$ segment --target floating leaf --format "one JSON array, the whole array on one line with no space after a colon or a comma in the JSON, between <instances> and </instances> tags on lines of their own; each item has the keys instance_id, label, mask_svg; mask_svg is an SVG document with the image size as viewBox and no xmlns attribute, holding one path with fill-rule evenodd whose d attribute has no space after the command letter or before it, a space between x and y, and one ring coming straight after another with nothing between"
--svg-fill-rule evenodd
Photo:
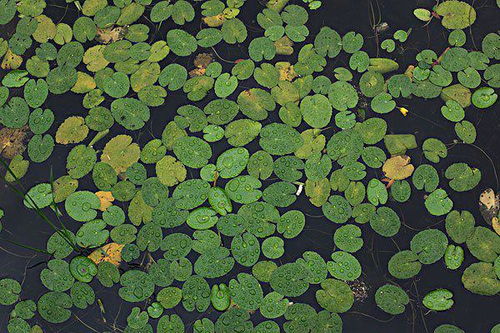
<instances>
[{"instance_id":1,"label":"floating leaf","mask_svg":"<svg viewBox=\"0 0 500 333\"><path fill-rule=\"evenodd\" d=\"M446 289L437 289L428 293L424 296L423 301L424 306L431 310L438 311L444 311L449 309L453 306L454 302L452 298L454 293Z\"/></svg>"},{"instance_id":2,"label":"floating leaf","mask_svg":"<svg viewBox=\"0 0 500 333\"><path fill-rule=\"evenodd\" d=\"M71 314L71 310L67 310L73 305L71 298L68 294L60 292L48 292L40 297L37 304L37 308L39 313L42 318L51 323L57 324L58 323L62 323L66 321L70 318Z\"/></svg>"},{"instance_id":3,"label":"floating leaf","mask_svg":"<svg viewBox=\"0 0 500 333\"><path fill-rule=\"evenodd\" d=\"M5 278L0 280L0 305L9 305L14 304L18 300L21 290L21 286L16 280Z\"/></svg>"},{"instance_id":4,"label":"floating leaf","mask_svg":"<svg viewBox=\"0 0 500 333\"><path fill-rule=\"evenodd\" d=\"M77 280L82 282L89 283L98 272L96 264L90 259L86 257L81 256L77 256L72 259L69 266L70 271L72 276Z\"/></svg>"},{"instance_id":5,"label":"floating leaf","mask_svg":"<svg viewBox=\"0 0 500 333\"><path fill-rule=\"evenodd\" d=\"M125 135L118 135L110 140L106 145L101 156L101 161L108 164L112 166L116 173L118 174L127 170L131 165L139 160L140 152L140 148L136 143L132 143L132 137Z\"/></svg>"},{"instance_id":6,"label":"floating leaf","mask_svg":"<svg viewBox=\"0 0 500 333\"><path fill-rule=\"evenodd\" d=\"M412 175L414 168L412 164L410 164L410 157L405 155L400 155L388 159L384 164L382 169L385 174L385 176L391 179L398 180L406 179Z\"/></svg>"},{"instance_id":7,"label":"floating leaf","mask_svg":"<svg viewBox=\"0 0 500 333\"><path fill-rule=\"evenodd\" d=\"M121 259L121 252L125 244L110 243L105 245L100 248L93 251L88 257L97 265L103 262L108 262L116 266L120 265Z\"/></svg>"},{"instance_id":8,"label":"floating leaf","mask_svg":"<svg viewBox=\"0 0 500 333\"><path fill-rule=\"evenodd\" d=\"M420 262L417 254L412 251L408 250L404 250L399 252L398 252L392 256L388 263L388 269L390 274L396 278L401 279L407 279L412 277L416 275L420 272L422 266Z\"/></svg>"},{"instance_id":9,"label":"floating leaf","mask_svg":"<svg viewBox=\"0 0 500 333\"><path fill-rule=\"evenodd\" d=\"M416 234L412 239L410 243L410 247L413 252L418 255L419 261L424 264L431 264L437 261L442 258L446 250L448 244L448 240L445 234L439 230L435 229L427 229Z\"/></svg>"},{"instance_id":10,"label":"floating leaf","mask_svg":"<svg viewBox=\"0 0 500 333\"><path fill-rule=\"evenodd\" d=\"M458 269L461 265L464 259L464 251L460 246L456 246L451 244L449 244L445 252L444 259L445 259L445 263L447 268L453 270Z\"/></svg>"},{"instance_id":11,"label":"floating leaf","mask_svg":"<svg viewBox=\"0 0 500 333\"><path fill-rule=\"evenodd\" d=\"M400 314L405 311L405 307L409 302L409 298L407 294L404 290L399 287L387 284L379 288L378 288L375 294L375 301L378 307L387 313L394 315Z\"/></svg>"},{"instance_id":12,"label":"floating leaf","mask_svg":"<svg viewBox=\"0 0 500 333\"><path fill-rule=\"evenodd\" d=\"M429 196L425 200L425 206L432 215L439 216L446 214L451 210L453 206L453 202L448 196L445 190L441 189L437 189L430 193Z\"/></svg>"},{"instance_id":13,"label":"floating leaf","mask_svg":"<svg viewBox=\"0 0 500 333\"><path fill-rule=\"evenodd\" d=\"M481 295L485 295L489 296L498 294L500 291L500 281L497 277L494 271L492 263L478 262L480 263L474 263L467 267L464 272L462 276L462 282L465 288L470 291L477 294Z\"/></svg>"},{"instance_id":14,"label":"floating leaf","mask_svg":"<svg viewBox=\"0 0 500 333\"><path fill-rule=\"evenodd\" d=\"M351 289L345 282L333 279L325 279L321 284L322 289L321 289L316 292L316 299L320 306L329 311L337 313L342 313L348 311L352 306L354 302L354 297Z\"/></svg>"},{"instance_id":15,"label":"floating leaf","mask_svg":"<svg viewBox=\"0 0 500 333\"><path fill-rule=\"evenodd\" d=\"M414 16L420 20L426 22L426 21L430 21L432 18L431 13L429 10L422 8L418 8L413 11Z\"/></svg>"},{"instance_id":16,"label":"floating leaf","mask_svg":"<svg viewBox=\"0 0 500 333\"><path fill-rule=\"evenodd\" d=\"M477 186L477 185L481 179L481 173L479 169L469 167L466 163L455 163L447 168L445 173L445 177L450 180L449 184L452 189L458 192L462 192L470 190Z\"/></svg>"},{"instance_id":17,"label":"floating leaf","mask_svg":"<svg viewBox=\"0 0 500 333\"><path fill-rule=\"evenodd\" d=\"M463 29L471 25L475 22L476 18L476 12L474 8L465 2L461 1L446 1L439 4L435 9L436 13L441 16L443 16L442 21L443 26L448 29Z\"/></svg>"},{"instance_id":18,"label":"floating leaf","mask_svg":"<svg viewBox=\"0 0 500 333\"><path fill-rule=\"evenodd\" d=\"M84 140L87 136L89 131L88 127L84 123L84 118L76 116L74 116L66 119L60 126L57 131L56 136L56 142L62 144L78 143Z\"/></svg>"},{"instance_id":19,"label":"floating leaf","mask_svg":"<svg viewBox=\"0 0 500 333\"><path fill-rule=\"evenodd\" d=\"M478 89L472 94L472 103L477 107L483 109L483 108L487 108L493 105L497 100L498 96L495 92L493 88L487 87L482 87Z\"/></svg>"}]
</instances>

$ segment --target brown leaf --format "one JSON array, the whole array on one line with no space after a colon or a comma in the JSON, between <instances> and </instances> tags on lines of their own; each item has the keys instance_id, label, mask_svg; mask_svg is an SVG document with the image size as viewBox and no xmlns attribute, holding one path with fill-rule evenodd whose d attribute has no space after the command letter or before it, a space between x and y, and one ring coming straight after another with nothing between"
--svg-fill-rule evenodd
<instances>
[{"instance_id":1,"label":"brown leaf","mask_svg":"<svg viewBox=\"0 0 500 333\"><path fill-rule=\"evenodd\" d=\"M493 218L497 218L499 212L500 206L500 195L495 193L493 189L489 188L482 192L479 198L479 209L481 214L486 222L490 225L492 225Z\"/></svg>"},{"instance_id":2,"label":"brown leaf","mask_svg":"<svg viewBox=\"0 0 500 333\"><path fill-rule=\"evenodd\" d=\"M196 57L194 61L194 64L196 68L190 71L189 73L190 77L199 76L204 75L206 71L207 66L213 61L213 57L211 54L207 53L201 53L196 56Z\"/></svg>"},{"instance_id":3,"label":"brown leaf","mask_svg":"<svg viewBox=\"0 0 500 333\"><path fill-rule=\"evenodd\" d=\"M213 56L209 53L201 53L197 55L194 61L194 65L197 67L202 68L206 68L213 60Z\"/></svg>"},{"instance_id":4,"label":"brown leaf","mask_svg":"<svg viewBox=\"0 0 500 333\"><path fill-rule=\"evenodd\" d=\"M126 27L110 27L104 29L98 28L97 30L97 34L96 39L99 43L103 44L107 44L123 39L128 30Z\"/></svg>"},{"instance_id":5,"label":"brown leaf","mask_svg":"<svg viewBox=\"0 0 500 333\"><path fill-rule=\"evenodd\" d=\"M14 129L5 127L0 130L0 152L3 157L7 159L11 159L15 156L24 152L26 148L26 143L31 135L28 125L18 129Z\"/></svg>"}]
</instances>

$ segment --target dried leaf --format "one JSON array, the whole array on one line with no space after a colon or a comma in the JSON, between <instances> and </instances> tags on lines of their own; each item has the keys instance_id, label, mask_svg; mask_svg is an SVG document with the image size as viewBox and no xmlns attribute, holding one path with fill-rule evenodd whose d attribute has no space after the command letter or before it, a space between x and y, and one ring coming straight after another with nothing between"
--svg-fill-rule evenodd
<instances>
[{"instance_id":1,"label":"dried leaf","mask_svg":"<svg viewBox=\"0 0 500 333\"><path fill-rule=\"evenodd\" d=\"M484 219L488 224L492 225L493 219L497 219L498 224L498 215L500 207L500 194L495 194L494 189L488 188L482 192L479 198L479 208L480 212Z\"/></svg>"},{"instance_id":2,"label":"dried leaf","mask_svg":"<svg viewBox=\"0 0 500 333\"><path fill-rule=\"evenodd\" d=\"M197 55L194 61L194 65L199 68L206 68L213 60L213 56L209 53L201 53Z\"/></svg>"},{"instance_id":3,"label":"dried leaf","mask_svg":"<svg viewBox=\"0 0 500 333\"><path fill-rule=\"evenodd\" d=\"M213 58L211 54L207 53L201 53L196 56L196 57L194 61L194 65L197 67L189 72L190 77L201 76L205 74L207 66L213 61Z\"/></svg>"},{"instance_id":4,"label":"dried leaf","mask_svg":"<svg viewBox=\"0 0 500 333\"><path fill-rule=\"evenodd\" d=\"M25 126L18 129L7 128L7 127L0 129L0 152L3 157L7 159L11 159L15 156L23 153L26 148L25 144L28 140L31 135L28 131L29 127Z\"/></svg>"},{"instance_id":5,"label":"dried leaf","mask_svg":"<svg viewBox=\"0 0 500 333\"><path fill-rule=\"evenodd\" d=\"M103 29L98 28L97 30L97 34L96 39L99 43L104 44L108 44L123 39L128 29L125 27L111 27Z\"/></svg>"}]
</instances>

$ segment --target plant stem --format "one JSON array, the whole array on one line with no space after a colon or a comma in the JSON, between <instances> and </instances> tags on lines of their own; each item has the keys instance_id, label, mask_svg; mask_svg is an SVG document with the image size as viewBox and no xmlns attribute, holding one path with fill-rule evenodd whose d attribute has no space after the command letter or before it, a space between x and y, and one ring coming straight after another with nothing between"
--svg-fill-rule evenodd
<instances>
[{"instance_id":1,"label":"plant stem","mask_svg":"<svg viewBox=\"0 0 500 333\"><path fill-rule=\"evenodd\" d=\"M52 200L51 207L55 214L63 230L68 231L68 230L65 226L60 218L59 212L57 208L56 204L54 200L54 195L53 195L52 196ZM54 189L53 170L51 166L50 171L50 181L52 195L55 193Z\"/></svg>"},{"instance_id":2,"label":"plant stem","mask_svg":"<svg viewBox=\"0 0 500 333\"><path fill-rule=\"evenodd\" d=\"M68 236L61 229L57 228L54 224L43 212L38 206L32 197L26 193L26 194L22 191L18 189L13 185L9 182L6 181L5 176L2 176L2 178L10 189L20 196L24 200L36 211L37 215L58 233L75 251L79 252L79 250ZM18 177L14 173L7 163L0 157L0 164L2 164L12 176L17 184L22 188L23 187Z\"/></svg>"},{"instance_id":3,"label":"plant stem","mask_svg":"<svg viewBox=\"0 0 500 333\"><path fill-rule=\"evenodd\" d=\"M0 238L1 241L4 241L20 247L34 251L40 253L46 254L51 256L53 255L45 250L34 247L27 245L11 240L4 238Z\"/></svg>"}]
</instances>

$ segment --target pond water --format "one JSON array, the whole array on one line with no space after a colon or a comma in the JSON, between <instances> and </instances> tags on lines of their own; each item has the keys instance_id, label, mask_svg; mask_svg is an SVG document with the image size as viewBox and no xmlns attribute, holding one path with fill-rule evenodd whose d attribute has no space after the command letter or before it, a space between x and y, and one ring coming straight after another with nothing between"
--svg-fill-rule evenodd
<instances>
[{"instance_id":1,"label":"pond water","mask_svg":"<svg viewBox=\"0 0 500 333\"><path fill-rule=\"evenodd\" d=\"M379 286L395 280L387 272L387 261L399 249L406 249L416 232L431 226L444 230L444 219L427 214L423 205L423 192L415 191L408 202L401 204L390 203L405 224L394 238L385 238L376 234L369 228L363 228L364 247L355 254L362 266L363 273L360 279L368 288L367 300L356 302L350 311L341 315L346 333L367 332L431 332L439 325L445 323L455 324L468 332L488 332L498 321L499 298L472 294L463 288L461 278L464 269L475 260L466 249L466 262L456 271L447 270L442 260L432 265L425 265L416 279L396 282L410 295L411 301L404 314L393 317L379 310L374 301L374 293ZM454 162L466 162L481 169L483 176L481 182L475 189L464 193L450 192L456 208L468 210L474 214L477 224L485 225L478 210L477 200L483 188L497 188L494 169L499 164L498 135L500 128L497 110L468 108L467 119L475 124L478 134L475 146L459 144L449 149L448 158L435 166L441 173ZM431 24L426 27L412 15L412 11L417 7L431 7L435 1L378 0L381 17L380 23L386 22L389 27L379 38L390 37L395 30L413 28L408 42L394 52L393 56L403 69L414 62L415 56L423 48L431 48L438 53L447 47L447 36L439 24ZM103 332L126 327L126 318L134 304L123 302L118 295L118 286L105 288L95 281L91 284L103 305L105 312L95 303L85 310L74 310L75 317L60 325L41 324L47 332ZM332 27L342 35L351 30L361 33L365 39L365 49L372 57L376 52L376 41L370 21L370 0L325 0L322 7L310 15L308 26L312 36L324 25ZM397 103L411 111L405 118L397 111L384 116L391 133L409 133L415 135L419 143L430 137L436 137L450 145L456 137L453 126L440 115L441 99L427 101L415 98ZM1 182L0 206L5 212L3 237L43 248L52 232L33 211L25 208L20 198ZM286 241L286 253L280 260L286 262L296 259L306 250L314 250L327 259L334 248L332 234L338 226L322 217L321 209L312 206L303 194L291 207L307 213L305 229L299 237ZM46 265L46 256L3 242L0 253L0 277L9 277L23 282L22 299L36 299L46 291L39 279L40 272ZM174 118L176 108L189 103L182 92L169 93L166 104L152 110L151 119L141 131L128 132L136 142L143 144L151 139L160 137L166 123ZM51 171L55 178L64 174L68 148L57 144L52 156L42 164L32 164L22 182L26 188L49 180ZM468 41L466 48L473 49L469 33L473 34L475 42L479 43L485 35L498 27L498 10L494 1L475 1L478 19L471 29L467 29ZM54 133L61 121L71 115L85 115L87 111L81 105L81 96L71 93L60 96L50 96L44 105L56 113L56 124L51 128ZM446 288L453 291L455 304L451 310L440 312L430 312L419 302L426 293L437 288ZM73 6L58 1L49 1L48 14L56 21L73 22L78 15ZM254 18L262 7L256 0L246 0L256 5L247 5L239 17L247 26L251 35L262 34ZM234 60L246 57L244 47L237 46L215 48L221 58ZM183 320L189 330L200 314L187 312L180 306L174 310ZM320 286L312 285L307 293L292 301L313 304L320 310L313 296ZM328 63L326 72L331 77L332 69L339 66L348 67L347 58L338 57ZM0 332L5 332L10 308L0 306ZM188 68L192 67L193 57L178 59L169 54L168 61L179 61ZM216 157L229 147L223 144L214 144L213 150ZM252 270L236 265L230 276ZM409 152L416 165L423 161L423 156ZM187 31L195 32L199 27L195 24L187 24ZM255 324L265 319L257 314L251 317ZM91 188L89 179L81 183L80 188ZM75 230L79 227L75 222L68 222L69 229ZM114 127L109 138L123 130ZM168 24L157 32L161 35L165 35ZM216 320L218 315L213 312L205 316ZM273 115L265 123L279 119ZM8 27L0 35L9 34ZM182 283L174 282L179 288ZM282 317L277 322L285 322Z\"/></svg>"}]
</instances>

